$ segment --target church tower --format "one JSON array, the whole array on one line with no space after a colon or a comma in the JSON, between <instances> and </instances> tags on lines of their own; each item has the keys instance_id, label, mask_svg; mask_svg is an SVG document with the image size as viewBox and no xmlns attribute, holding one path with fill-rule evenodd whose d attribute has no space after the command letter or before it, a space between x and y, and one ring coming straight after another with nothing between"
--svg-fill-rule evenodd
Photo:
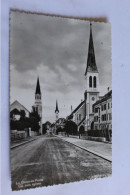
<instances>
[{"instance_id":1,"label":"church tower","mask_svg":"<svg viewBox=\"0 0 130 195\"><path fill-rule=\"evenodd\" d=\"M96 64L94 48L92 32L92 25L90 22L90 33L89 42L88 53L87 64L85 74L86 85L85 98L85 104L86 122L86 130L89 130L91 127L91 123L93 120L94 114L93 116L93 111L92 106L99 98L99 73Z\"/></svg>"},{"instance_id":2,"label":"church tower","mask_svg":"<svg viewBox=\"0 0 130 195\"><path fill-rule=\"evenodd\" d=\"M55 111L56 117L56 122L58 120L58 116L59 112L58 107L58 103L56 99L56 107Z\"/></svg>"},{"instance_id":3,"label":"church tower","mask_svg":"<svg viewBox=\"0 0 130 195\"><path fill-rule=\"evenodd\" d=\"M37 110L38 113L40 117L40 119L39 126L40 124L39 134L42 134L42 105L41 94L40 85L39 78L38 76L37 81L35 93L35 100L34 109Z\"/></svg>"}]
</instances>

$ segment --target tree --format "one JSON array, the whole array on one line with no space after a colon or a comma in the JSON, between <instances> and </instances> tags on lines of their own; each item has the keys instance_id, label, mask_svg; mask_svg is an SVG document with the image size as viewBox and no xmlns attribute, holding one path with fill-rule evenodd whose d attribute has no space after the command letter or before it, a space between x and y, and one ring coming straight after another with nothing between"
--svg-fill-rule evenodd
<instances>
[{"instance_id":1,"label":"tree","mask_svg":"<svg viewBox=\"0 0 130 195\"><path fill-rule=\"evenodd\" d=\"M79 138L80 140L80 135L85 133L84 126L82 125L79 129Z\"/></svg>"},{"instance_id":2,"label":"tree","mask_svg":"<svg viewBox=\"0 0 130 195\"><path fill-rule=\"evenodd\" d=\"M32 131L37 131L38 132L40 127L39 122L40 121L36 118L31 116L29 119L29 124L31 128Z\"/></svg>"},{"instance_id":3,"label":"tree","mask_svg":"<svg viewBox=\"0 0 130 195\"><path fill-rule=\"evenodd\" d=\"M47 128L46 129L46 124L44 124L46 123L42 124L42 133L45 134L46 134Z\"/></svg>"},{"instance_id":4,"label":"tree","mask_svg":"<svg viewBox=\"0 0 130 195\"><path fill-rule=\"evenodd\" d=\"M25 118L26 116L26 114L24 110L21 110L20 113L21 117Z\"/></svg>"},{"instance_id":5,"label":"tree","mask_svg":"<svg viewBox=\"0 0 130 195\"><path fill-rule=\"evenodd\" d=\"M67 135L72 134L76 135L77 133L77 126L75 122L71 121L67 121L65 125L65 130L67 134Z\"/></svg>"},{"instance_id":6,"label":"tree","mask_svg":"<svg viewBox=\"0 0 130 195\"><path fill-rule=\"evenodd\" d=\"M42 131L44 135L47 131L47 127L49 126L50 128L51 124L49 121L47 121L43 124L42 125Z\"/></svg>"},{"instance_id":7,"label":"tree","mask_svg":"<svg viewBox=\"0 0 130 195\"><path fill-rule=\"evenodd\" d=\"M32 112L30 114L30 118L33 117L35 117L39 122L41 118L40 117L38 113L38 111L33 105L32 108Z\"/></svg>"},{"instance_id":8,"label":"tree","mask_svg":"<svg viewBox=\"0 0 130 195\"><path fill-rule=\"evenodd\" d=\"M32 109L32 113L31 111L29 118L30 124L30 128L31 126L32 131L38 131L40 127L39 123L41 118L40 117L38 113L38 111L33 105Z\"/></svg>"},{"instance_id":9,"label":"tree","mask_svg":"<svg viewBox=\"0 0 130 195\"><path fill-rule=\"evenodd\" d=\"M58 127L56 131L56 135L57 134L60 132L64 132L64 129L60 127Z\"/></svg>"},{"instance_id":10,"label":"tree","mask_svg":"<svg viewBox=\"0 0 130 195\"><path fill-rule=\"evenodd\" d=\"M84 134L85 133L84 126L81 126L79 129L79 133L82 134Z\"/></svg>"},{"instance_id":11,"label":"tree","mask_svg":"<svg viewBox=\"0 0 130 195\"><path fill-rule=\"evenodd\" d=\"M24 130L26 128L32 127L31 128L32 131L37 131L37 133L40 127L39 123L40 119L40 117L36 109L33 106L33 109L29 116L29 117L30 118L26 117L26 114L24 110L21 110L20 112L16 109L14 109L10 114L12 118L13 116L13 114L20 114L20 118L19 120L15 120L11 119L10 122L10 129L13 130Z\"/></svg>"},{"instance_id":12,"label":"tree","mask_svg":"<svg viewBox=\"0 0 130 195\"><path fill-rule=\"evenodd\" d=\"M20 120L23 121L25 120L26 114L24 110L21 110L20 113Z\"/></svg>"},{"instance_id":13,"label":"tree","mask_svg":"<svg viewBox=\"0 0 130 195\"><path fill-rule=\"evenodd\" d=\"M11 119L10 122L10 130L17 130L17 125L16 121L15 121Z\"/></svg>"}]
</instances>

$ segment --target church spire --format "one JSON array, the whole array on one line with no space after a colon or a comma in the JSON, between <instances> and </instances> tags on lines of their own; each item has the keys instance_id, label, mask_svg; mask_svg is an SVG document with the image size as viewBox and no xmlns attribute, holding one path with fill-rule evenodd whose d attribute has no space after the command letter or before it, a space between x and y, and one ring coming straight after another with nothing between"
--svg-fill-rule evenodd
<instances>
[{"instance_id":1,"label":"church spire","mask_svg":"<svg viewBox=\"0 0 130 195\"><path fill-rule=\"evenodd\" d=\"M35 94L41 94L40 85L39 80L39 76L37 79L37 82Z\"/></svg>"},{"instance_id":2,"label":"church spire","mask_svg":"<svg viewBox=\"0 0 130 195\"><path fill-rule=\"evenodd\" d=\"M87 65L85 73L85 77L87 73L88 72L98 72L96 64L95 56L94 47L93 41L92 30L92 23L90 23L90 34L89 43L88 52Z\"/></svg>"},{"instance_id":3,"label":"church spire","mask_svg":"<svg viewBox=\"0 0 130 195\"><path fill-rule=\"evenodd\" d=\"M56 106L55 113L58 112L59 113L58 107L58 103L56 99Z\"/></svg>"}]
</instances>

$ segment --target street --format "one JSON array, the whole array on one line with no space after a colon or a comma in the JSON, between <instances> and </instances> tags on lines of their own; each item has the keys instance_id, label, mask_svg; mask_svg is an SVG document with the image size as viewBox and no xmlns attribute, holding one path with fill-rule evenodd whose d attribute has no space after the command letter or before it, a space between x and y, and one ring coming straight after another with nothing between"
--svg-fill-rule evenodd
<instances>
[{"instance_id":1,"label":"street","mask_svg":"<svg viewBox=\"0 0 130 195\"><path fill-rule=\"evenodd\" d=\"M12 185L12 189L15 190L23 189L41 186L45 186L57 184L61 184L71 182L89 179L111 176L112 170L111 163L107 162L107 161L77 147L65 142L59 138L51 136L42 136L36 140L31 142L15 148L11 150L11 167Z\"/></svg>"}]
</instances>

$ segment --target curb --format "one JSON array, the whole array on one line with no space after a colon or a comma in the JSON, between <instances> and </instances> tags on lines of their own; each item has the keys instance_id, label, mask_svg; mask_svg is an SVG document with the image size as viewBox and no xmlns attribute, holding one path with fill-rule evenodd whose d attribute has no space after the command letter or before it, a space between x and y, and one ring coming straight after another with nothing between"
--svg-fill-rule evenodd
<instances>
[{"instance_id":1,"label":"curb","mask_svg":"<svg viewBox=\"0 0 130 195\"><path fill-rule=\"evenodd\" d=\"M11 147L9 148L12 149L13 149L20 146L30 142L36 140L37 138L30 140L24 142Z\"/></svg>"},{"instance_id":2,"label":"curb","mask_svg":"<svg viewBox=\"0 0 130 195\"><path fill-rule=\"evenodd\" d=\"M80 139L78 137L74 137L68 136L71 138L79 139L79 140L84 140L97 142L109 144L112 144L112 142L106 141L101 141L93 140L89 139L91 140L87 139L84 139L80 138Z\"/></svg>"},{"instance_id":3,"label":"curb","mask_svg":"<svg viewBox=\"0 0 130 195\"><path fill-rule=\"evenodd\" d=\"M69 141L63 140L65 139L58 137L61 139L66 142L71 144L77 147L86 151L99 157L103 159L108 161L108 162L112 163L112 160L109 159L100 154L93 151L85 148L85 147L80 146ZM56 137L57 137L57 136L56 135Z\"/></svg>"}]
</instances>

